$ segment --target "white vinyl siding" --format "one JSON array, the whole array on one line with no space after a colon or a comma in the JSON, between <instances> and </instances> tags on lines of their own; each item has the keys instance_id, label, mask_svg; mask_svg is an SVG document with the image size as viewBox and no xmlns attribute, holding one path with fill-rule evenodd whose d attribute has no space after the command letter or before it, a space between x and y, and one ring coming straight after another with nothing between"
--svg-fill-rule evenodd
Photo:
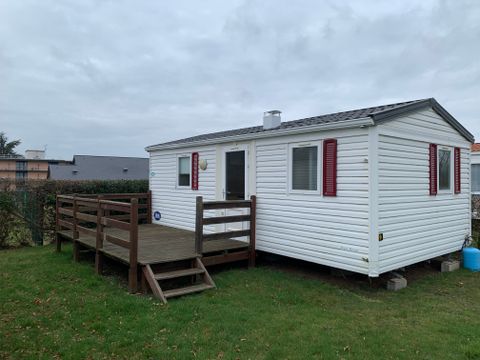
<instances>
[{"instance_id":1,"label":"white vinyl siding","mask_svg":"<svg viewBox=\"0 0 480 360\"><path fill-rule=\"evenodd\" d=\"M368 274L368 241L369 237L368 204L368 164L365 160L368 155L368 137L366 129L357 129L332 132L315 133L307 136L292 136L266 140L256 140L257 237L257 249L268 252L362 273ZM300 142L316 141L320 143L324 138L338 138L338 172L337 182L338 186L337 197L324 197L319 193L290 193L288 189L289 147ZM322 166L318 155L318 167Z\"/></svg>"},{"instance_id":2,"label":"white vinyl siding","mask_svg":"<svg viewBox=\"0 0 480 360\"><path fill-rule=\"evenodd\" d=\"M470 158L469 143L454 129L432 110L424 110L401 118L389 121L379 126L378 172L379 176L378 222L379 232L383 234L383 241L379 242L379 269L380 273L392 270L461 249L465 237L470 231L470 181L469 176ZM455 145L461 147L461 194L454 194L453 190L442 192L435 196L429 194L429 143L437 143L440 149L446 146L452 149ZM452 178L450 178L450 189L453 185ZM449 173L453 173L452 167Z\"/></svg>"},{"instance_id":3,"label":"white vinyl siding","mask_svg":"<svg viewBox=\"0 0 480 360\"><path fill-rule=\"evenodd\" d=\"M215 196L216 157L215 146L200 147L176 150L164 150L151 152L150 157L150 172L156 174L150 177L150 188L152 191L152 208L153 212L160 211L162 216L160 221L153 220L154 223L189 230L194 230L195 224L195 206L196 196L202 195L205 201L214 200ZM207 161L208 165L205 171L199 169L199 191L193 191L189 186L181 187L177 186L178 176L178 157L193 153L191 152L199 152L199 158Z\"/></svg>"}]
</instances>

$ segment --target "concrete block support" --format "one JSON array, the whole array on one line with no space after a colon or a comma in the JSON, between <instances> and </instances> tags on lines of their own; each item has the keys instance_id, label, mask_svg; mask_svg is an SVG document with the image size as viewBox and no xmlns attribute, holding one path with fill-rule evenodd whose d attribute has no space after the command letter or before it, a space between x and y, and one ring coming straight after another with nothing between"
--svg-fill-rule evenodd
<instances>
[{"instance_id":1,"label":"concrete block support","mask_svg":"<svg viewBox=\"0 0 480 360\"><path fill-rule=\"evenodd\" d=\"M443 261L441 264L441 272L451 272L459 269L460 267L460 262L456 260L449 260L447 261Z\"/></svg>"},{"instance_id":2,"label":"concrete block support","mask_svg":"<svg viewBox=\"0 0 480 360\"><path fill-rule=\"evenodd\" d=\"M387 290L393 291L397 291L407 287L407 281L405 278L401 277L397 277L390 279L387 283Z\"/></svg>"}]
</instances>

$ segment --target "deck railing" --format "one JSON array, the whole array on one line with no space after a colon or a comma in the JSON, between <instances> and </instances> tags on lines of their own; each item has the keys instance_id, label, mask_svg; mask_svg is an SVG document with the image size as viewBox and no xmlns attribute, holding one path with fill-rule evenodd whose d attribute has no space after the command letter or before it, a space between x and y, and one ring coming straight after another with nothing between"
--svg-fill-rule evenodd
<instances>
[{"instance_id":1,"label":"deck railing","mask_svg":"<svg viewBox=\"0 0 480 360\"><path fill-rule=\"evenodd\" d=\"M79 249L78 240L81 234L95 239L95 267L98 274L102 272L104 242L108 242L128 250L129 256L129 291L136 292L138 285L138 224L140 219L145 219L147 223L151 223L151 192L139 194L111 194L89 195L58 195L56 206L56 221L57 233L65 228L71 230L74 247L74 259L78 261ZM125 231L127 236L123 238L109 233L107 229L117 229ZM61 251L61 241L57 235L57 251ZM147 209L140 214L140 209ZM139 205L139 201L145 202Z\"/></svg>"},{"instance_id":2,"label":"deck railing","mask_svg":"<svg viewBox=\"0 0 480 360\"><path fill-rule=\"evenodd\" d=\"M256 257L255 246L256 216L256 196L252 195L249 200L212 201L203 202L203 196L197 196L196 201L195 243L195 249L198 255L203 253L203 243L206 241L235 238L248 236L248 241L249 247L248 254L249 266L254 266ZM212 225L234 223L249 222L249 229L235 230L211 233L205 233L204 225ZM221 210L223 209L249 209L249 213L237 215L225 215L209 217L205 217L205 211L214 210Z\"/></svg>"}]
</instances>

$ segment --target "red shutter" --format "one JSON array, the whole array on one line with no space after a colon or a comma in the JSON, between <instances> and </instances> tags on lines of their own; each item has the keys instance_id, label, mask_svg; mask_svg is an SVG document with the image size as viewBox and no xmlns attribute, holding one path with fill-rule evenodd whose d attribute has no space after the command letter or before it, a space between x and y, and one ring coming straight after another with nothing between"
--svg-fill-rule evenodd
<instances>
[{"instance_id":1,"label":"red shutter","mask_svg":"<svg viewBox=\"0 0 480 360\"><path fill-rule=\"evenodd\" d=\"M437 145L435 144L430 144L429 149L429 175L430 191L430 195L437 195Z\"/></svg>"},{"instance_id":2,"label":"red shutter","mask_svg":"<svg viewBox=\"0 0 480 360\"><path fill-rule=\"evenodd\" d=\"M454 190L455 194L459 194L461 191L461 163L460 156L461 158L460 148L456 147L454 150Z\"/></svg>"},{"instance_id":3,"label":"red shutter","mask_svg":"<svg viewBox=\"0 0 480 360\"><path fill-rule=\"evenodd\" d=\"M199 186L198 179L199 178L198 174L199 160L199 156L198 152L194 152L193 151L192 156L191 167L192 165L191 174L192 177L191 182L191 186L192 190L198 190Z\"/></svg>"},{"instance_id":4,"label":"red shutter","mask_svg":"<svg viewBox=\"0 0 480 360\"><path fill-rule=\"evenodd\" d=\"M336 196L337 190L337 139L325 139L323 146L323 196Z\"/></svg>"}]
</instances>

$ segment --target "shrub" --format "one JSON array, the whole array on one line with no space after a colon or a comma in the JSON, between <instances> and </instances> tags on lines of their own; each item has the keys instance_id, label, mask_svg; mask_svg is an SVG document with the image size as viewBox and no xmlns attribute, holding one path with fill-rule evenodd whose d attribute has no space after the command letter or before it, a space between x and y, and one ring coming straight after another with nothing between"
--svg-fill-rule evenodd
<instances>
[{"instance_id":1,"label":"shrub","mask_svg":"<svg viewBox=\"0 0 480 360\"><path fill-rule=\"evenodd\" d=\"M148 191L148 180L102 180L86 181L32 180L19 184L3 181L0 185L0 247L24 245L29 239L23 240L25 233L21 228L30 228L30 237L37 244L49 243L54 239L55 231L55 211L56 195L65 194L95 194L118 193L136 193ZM15 214L19 217L14 221Z\"/></svg>"},{"instance_id":2,"label":"shrub","mask_svg":"<svg viewBox=\"0 0 480 360\"><path fill-rule=\"evenodd\" d=\"M14 227L14 221L13 214L15 206L14 198L13 197L10 186L2 182L0 190L0 248L7 246L8 240L9 235Z\"/></svg>"}]
</instances>

